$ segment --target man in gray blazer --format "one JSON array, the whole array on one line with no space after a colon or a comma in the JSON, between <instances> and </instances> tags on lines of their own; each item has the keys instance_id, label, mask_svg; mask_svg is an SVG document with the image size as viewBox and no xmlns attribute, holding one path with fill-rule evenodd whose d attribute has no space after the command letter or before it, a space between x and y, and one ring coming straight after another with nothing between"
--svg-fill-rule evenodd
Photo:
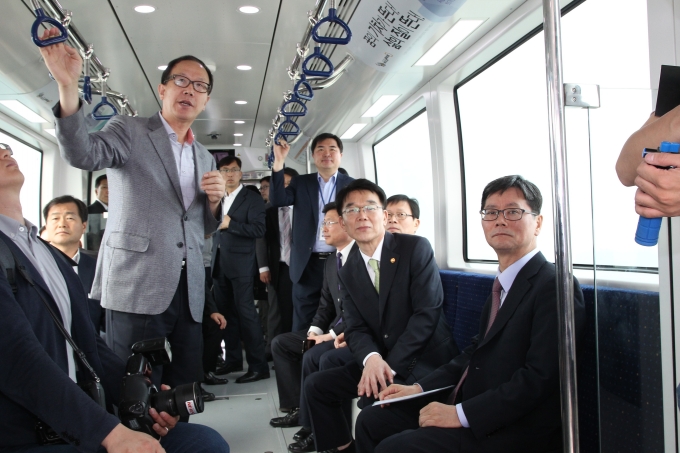
<instances>
[{"instance_id":1,"label":"man in gray blazer","mask_svg":"<svg viewBox=\"0 0 680 453\"><path fill-rule=\"evenodd\" d=\"M88 134L78 94L78 81L82 68L82 59L75 49L60 43L39 49L47 66L59 86L60 101L54 108L58 141L62 157L75 167L90 171L106 169L111 192L107 226L99 253L92 297L100 299L107 312L107 343L121 358L128 358L132 344L140 340L157 337L167 337L172 345L173 363L153 370L152 381L175 386L201 379L201 323L203 314L205 277L201 254L205 234L217 229L222 214L220 208L225 186L212 157L202 145L195 141L190 126L208 102L213 79L205 64L191 55L172 60L163 74L158 89L163 111L148 118L114 116L100 132Z\"/></svg>"}]
</instances>

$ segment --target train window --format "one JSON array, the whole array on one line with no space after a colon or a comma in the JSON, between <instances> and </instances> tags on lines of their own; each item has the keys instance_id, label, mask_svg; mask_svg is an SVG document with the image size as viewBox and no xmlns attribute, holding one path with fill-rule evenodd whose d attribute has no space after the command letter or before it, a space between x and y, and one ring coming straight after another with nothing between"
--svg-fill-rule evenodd
<instances>
[{"instance_id":1,"label":"train window","mask_svg":"<svg viewBox=\"0 0 680 453\"><path fill-rule=\"evenodd\" d=\"M13 156L17 162L25 178L20 197L24 217L36 226L41 226L41 190L42 152L17 139L12 136L0 131L0 143L5 143L11 146L13 152Z\"/></svg>"},{"instance_id":2,"label":"train window","mask_svg":"<svg viewBox=\"0 0 680 453\"><path fill-rule=\"evenodd\" d=\"M432 168L427 113L423 109L373 146L376 172L376 181L383 189L388 197L397 194L404 194L418 200L421 212L420 217L421 223L417 234L427 238L434 248L434 207Z\"/></svg>"},{"instance_id":3,"label":"train window","mask_svg":"<svg viewBox=\"0 0 680 453\"><path fill-rule=\"evenodd\" d=\"M573 265L592 266L594 253L598 267L654 270L657 266L657 249L638 246L633 239L638 218L633 209L634 188L624 188L617 179L614 168L618 154L628 136L643 123L653 108L649 77L649 61L646 0L631 0L625 8L612 8L607 0L586 0L563 17L562 28L564 79L565 83L596 84L600 87L600 108L586 109L567 107L566 118ZM480 196L483 188L489 181L506 174L520 174L538 185L544 196L544 227L538 245L548 259L554 259L551 178L543 32L535 31L489 65L456 86L455 96L465 178L464 193L466 208L466 261L494 261L495 255L484 239L479 223Z\"/></svg>"}]
</instances>

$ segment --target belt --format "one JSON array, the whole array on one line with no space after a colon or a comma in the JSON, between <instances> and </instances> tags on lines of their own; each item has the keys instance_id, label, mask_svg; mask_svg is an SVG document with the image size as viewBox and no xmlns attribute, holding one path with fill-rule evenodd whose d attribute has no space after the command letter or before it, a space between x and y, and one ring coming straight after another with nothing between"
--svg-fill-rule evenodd
<instances>
[{"instance_id":1,"label":"belt","mask_svg":"<svg viewBox=\"0 0 680 453\"><path fill-rule=\"evenodd\" d=\"M326 259L333 253L331 252L313 252L312 255L319 259L325 260Z\"/></svg>"}]
</instances>

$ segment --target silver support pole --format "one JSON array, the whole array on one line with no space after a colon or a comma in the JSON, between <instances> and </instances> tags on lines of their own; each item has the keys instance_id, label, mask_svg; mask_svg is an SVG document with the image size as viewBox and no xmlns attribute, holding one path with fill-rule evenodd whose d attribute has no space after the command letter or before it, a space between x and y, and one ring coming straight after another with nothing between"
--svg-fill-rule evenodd
<instances>
[{"instance_id":1,"label":"silver support pole","mask_svg":"<svg viewBox=\"0 0 680 453\"><path fill-rule=\"evenodd\" d=\"M543 0L544 31L546 58L546 70L548 94L549 134L552 174L554 213L556 272L556 281L558 312L559 355L563 436L563 452L568 453L578 453L579 447L576 366L574 324L574 295L570 237L570 227L567 170L562 69L560 11L558 0Z\"/></svg>"},{"instance_id":2,"label":"silver support pole","mask_svg":"<svg viewBox=\"0 0 680 453\"><path fill-rule=\"evenodd\" d=\"M307 174L310 174L311 172L311 157L310 146L307 146L306 149L306 162Z\"/></svg>"}]
</instances>

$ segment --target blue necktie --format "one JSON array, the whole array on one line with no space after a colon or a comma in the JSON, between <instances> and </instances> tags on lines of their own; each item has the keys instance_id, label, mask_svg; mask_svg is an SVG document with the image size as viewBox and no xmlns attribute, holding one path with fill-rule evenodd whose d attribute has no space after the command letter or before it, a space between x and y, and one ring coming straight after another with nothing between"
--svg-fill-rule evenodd
<instances>
[{"instance_id":1,"label":"blue necktie","mask_svg":"<svg viewBox=\"0 0 680 453\"><path fill-rule=\"evenodd\" d=\"M343 265L342 262L342 254L341 252L337 252L337 262L338 274ZM342 317L340 317L338 321L335 325L337 326L338 324L342 322ZM338 291L340 291L340 287L339 276L338 279Z\"/></svg>"}]
</instances>

